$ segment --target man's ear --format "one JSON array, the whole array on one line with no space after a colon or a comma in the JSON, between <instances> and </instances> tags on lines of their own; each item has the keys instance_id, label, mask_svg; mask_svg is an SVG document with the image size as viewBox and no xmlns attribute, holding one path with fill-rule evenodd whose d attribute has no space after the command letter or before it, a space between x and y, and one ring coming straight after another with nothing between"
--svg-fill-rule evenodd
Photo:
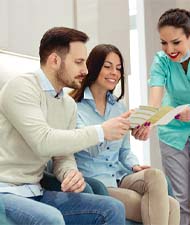
<instances>
[{"instance_id":1,"label":"man's ear","mask_svg":"<svg viewBox=\"0 0 190 225\"><path fill-rule=\"evenodd\" d=\"M61 62L61 57L57 54L54 52L50 54L48 58L47 62L51 68L56 70L60 68Z\"/></svg>"}]
</instances>

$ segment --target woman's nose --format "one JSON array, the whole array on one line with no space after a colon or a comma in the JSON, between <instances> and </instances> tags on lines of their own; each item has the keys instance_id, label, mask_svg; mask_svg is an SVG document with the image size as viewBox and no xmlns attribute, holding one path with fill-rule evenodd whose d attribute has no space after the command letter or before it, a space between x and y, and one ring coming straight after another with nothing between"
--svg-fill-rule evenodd
<instances>
[{"instance_id":1,"label":"woman's nose","mask_svg":"<svg viewBox=\"0 0 190 225\"><path fill-rule=\"evenodd\" d=\"M167 53L170 54L175 52L175 50L173 46L174 45L168 45L167 48Z\"/></svg>"}]
</instances>

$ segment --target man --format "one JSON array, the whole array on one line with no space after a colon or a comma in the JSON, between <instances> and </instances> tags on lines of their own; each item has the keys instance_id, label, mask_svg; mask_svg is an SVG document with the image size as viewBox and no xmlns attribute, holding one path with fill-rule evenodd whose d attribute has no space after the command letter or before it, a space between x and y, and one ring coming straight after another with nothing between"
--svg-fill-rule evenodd
<instances>
[{"instance_id":1,"label":"man","mask_svg":"<svg viewBox=\"0 0 190 225\"><path fill-rule=\"evenodd\" d=\"M41 41L39 51L40 57L41 69L34 74L23 75L9 81L3 88L0 94L0 195L3 199L7 216L17 224L53 224L58 225L65 224L110 224L117 225L125 223L125 219L124 206L120 202L109 197L104 197L80 193L85 187L85 183L81 174L77 169L72 153L79 151L87 147L101 143L104 139L109 140L116 140L125 135L129 127L128 121L126 120L127 114L104 122L102 125L98 125L87 127L83 129L74 129L76 124L76 104L69 96L63 93L63 87L77 88L80 87L81 83L87 72L86 64L87 52L85 44L88 39L87 35L82 32L69 28L57 27L49 30L45 33ZM53 159L54 169L54 173L61 183L62 192L57 192L42 190L40 183L46 163L52 158Z\"/></svg>"}]
</instances>

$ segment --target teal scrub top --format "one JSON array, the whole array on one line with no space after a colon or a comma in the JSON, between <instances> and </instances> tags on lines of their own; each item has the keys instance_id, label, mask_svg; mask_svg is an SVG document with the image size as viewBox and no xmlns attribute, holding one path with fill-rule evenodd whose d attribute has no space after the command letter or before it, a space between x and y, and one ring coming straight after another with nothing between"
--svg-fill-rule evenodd
<instances>
[{"instance_id":1,"label":"teal scrub top","mask_svg":"<svg viewBox=\"0 0 190 225\"><path fill-rule=\"evenodd\" d=\"M162 105L167 105L175 107L185 104L190 104L190 62L188 65L188 70L186 74L181 64L177 62L174 62L168 58L166 54L162 50L155 55L151 68L150 72L149 87L160 86L165 86L165 92L164 97L162 101ZM163 142L179 150L183 150L188 139L190 135L190 122L184 122L174 119L168 124L163 126L159 126L158 131L159 139Z\"/></svg>"}]
</instances>

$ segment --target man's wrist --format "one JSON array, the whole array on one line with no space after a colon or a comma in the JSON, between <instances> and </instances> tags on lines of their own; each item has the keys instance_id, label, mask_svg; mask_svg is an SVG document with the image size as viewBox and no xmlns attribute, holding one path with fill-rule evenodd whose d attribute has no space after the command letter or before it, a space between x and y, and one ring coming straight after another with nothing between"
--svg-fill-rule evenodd
<instances>
[{"instance_id":1,"label":"man's wrist","mask_svg":"<svg viewBox=\"0 0 190 225\"><path fill-rule=\"evenodd\" d=\"M97 129L98 139L100 143L103 142L104 142L104 131L101 125L95 125L96 131Z\"/></svg>"},{"instance_id":2,"label":"man's wrist","mask_svg":"<svg viewBox=\"0 0 190 225\"><path fill-rule=\"evenodd\" d=\"M75 170L73 171L78 171L78 169L76 168L73 168L66 170L63 175L63 180L71 171Z\"/></svg>"}]
</instances>

